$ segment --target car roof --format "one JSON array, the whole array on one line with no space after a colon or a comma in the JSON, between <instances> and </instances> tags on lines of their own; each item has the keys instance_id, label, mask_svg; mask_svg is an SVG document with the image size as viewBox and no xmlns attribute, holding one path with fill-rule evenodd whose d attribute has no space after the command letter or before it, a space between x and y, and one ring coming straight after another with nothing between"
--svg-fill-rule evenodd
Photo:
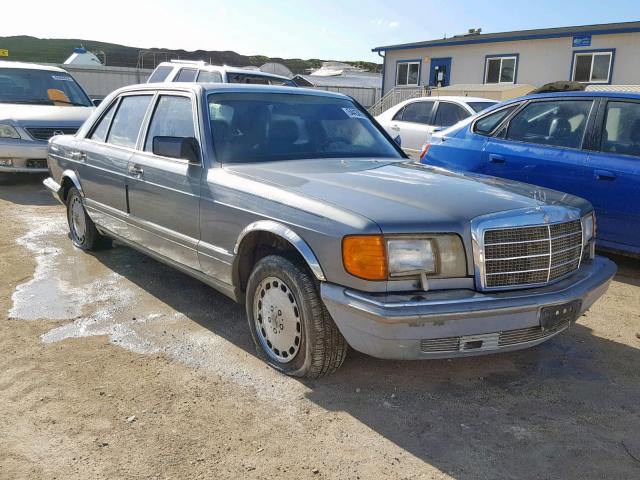
<instances>
[{"instance_id":1,"label":"car roof","mask_svg":"<svg viewBox=\"0 0 640 480\"><path fill-rule=\"evenodd\" d=\"M403 101L391 108L407 105L406 104L418 101L435 101L439 100L446 101L450 101L458 103L463 103L467 104L471 102L483 102L498 103L497 100L478 97L458 96L444 96L433 95L429 96L419 97L414 97Z\"/></svg>"},{"instance_id":2,"label":"car roof","mask_svg":"<svg viewBox=\"0 0 640 480\"><path fill-rule=\"evenodd\" d=\"M29 69L34 70L38 70L53 71L67 73L64 69L54 66L23 62L9 61L0 61L0 68Z\"/></svg>"},{"instance_id":3,"label":"car roof","mask_svg":"<svg viewBox=\"0 0 640 480\"><path fill-rule=\"evenodd\" d=\"M640 94L632 92L620 92L598 91L571 91L569 92L555 92L535 94L528 95L512 99L509 102L544 98L559 98L582 97L596 97L619 98L625 98L640 99Z\"/></svg>"},{"instance_id":4,"label":"car roof","mask_svg":"<svg viewBox=\"0 0 640 480\"><path fill-rule=\"evenodd\" d=\"M190 67L201 70L214 71L222 70L229 73L236 73L251 74L265 77L276 78L282 80L291 80L287 77L269 73L258 70L249 69L224 65L217 65L209 64L203 61L187 61L173 60L160 63L158 66L185 67Z\"/></svg>"},{"instance_id":5,"label":"car roof","mask_svg":"<svg viewBox=\"0 0 640 480\"><path fill-rule=\"evenodd\" d=\"M169 90L199 92L203 92L204 94L221 92L230 93L263 93L300 94L352 100L348 96L338 93L315 89L295 87L263 85L253 84L220 83L173 82L165 82L163 83L149 83L126 86L119 89L113 94L117 94L134 91L144 91Z\"/></svg>"}]
</instances>

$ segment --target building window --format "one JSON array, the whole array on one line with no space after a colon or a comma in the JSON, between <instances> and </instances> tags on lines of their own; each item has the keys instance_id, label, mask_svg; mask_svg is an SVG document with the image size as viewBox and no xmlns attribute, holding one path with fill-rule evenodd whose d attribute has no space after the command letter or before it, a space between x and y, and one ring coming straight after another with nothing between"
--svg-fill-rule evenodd
<instances>
[{"instance_id":1,"label":"building window","mask_svg":"<svg viewBox=\"0 0 640 480\"><path fill-rule=\"evenodd\" d=\"M511 84L515 83L516 76L517 62L518 58L517 55L511 55L507 56L492 56L486 57L484 84L495 84L502 83Z\"/></svg>"},{"instance_id":2,"label":"building window","mask_svg":"<svg viewBox=\"0 0 640 480\"><path fill-rule=\"evenodd\" d=\"M611 73L611 69L613 62L614 51L589 52L575 52L573 60L572 79L573 81L585 83L610 83Z\"/></svg>"},{"instance_id":3,"label":"building window","mask_svg":"<svg viewBox=\"0 0 640 480\"><path fill-rule=\"evenodd\" d=\"M396 86L419 86L420 66L421 62L411 62L397 62L396 81Z\"/></svg>"}]
</instances>

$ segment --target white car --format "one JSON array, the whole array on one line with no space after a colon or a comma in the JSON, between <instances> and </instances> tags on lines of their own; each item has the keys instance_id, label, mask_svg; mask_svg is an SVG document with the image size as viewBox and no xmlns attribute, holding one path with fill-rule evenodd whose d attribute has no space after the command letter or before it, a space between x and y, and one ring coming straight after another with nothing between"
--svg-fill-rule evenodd
<instances>
[{"instance_id":1,"label":"white car","mask_svg":"<svg viewBox=\"0 0 640 480\"><path fill-rule=\"evenodd\" d=\"M420 153L423 145L430 140L431 134L449 127L499 102L485 98L454 96L442 96L440 97L428 97L414 98L404 101L380 114L376 119L392 138L397 139L399 136L399 142L403 150L414 160L419 160Z\"/></svg>"},{"instance_id":2,"label":"white car","mask_svg":"<svg viewBox=\"0 0 640 480\"><path fill-rule=\"evenodd\" d=\"M47 142L54 135L74 134L94 110L94 106L90 98L69 73L58 67L19 62L0 61L0 184L9 179L11 175L17 173L47 173Z\"/></svg>"},{"instance_id":3,"label":"white car","mask_svg":"<svg viewBox=\"0 0 640 480\"><path fill-rule=\"evenodd\" d=\"M214 65L201 61L172 60L168 62L161 62L155 69L146 83L177 82L218 83L231 83L254 84L285 86L297 86L294 82L286 77L263 72L259 70L246 69L234 67Z\"/></svg>"}]
</instances>

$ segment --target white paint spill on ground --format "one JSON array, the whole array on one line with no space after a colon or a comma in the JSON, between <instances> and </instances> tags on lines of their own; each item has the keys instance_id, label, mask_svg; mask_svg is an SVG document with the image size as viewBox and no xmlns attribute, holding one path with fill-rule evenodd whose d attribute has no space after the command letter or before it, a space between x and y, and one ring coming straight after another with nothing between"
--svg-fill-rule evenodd
<instances>
[{"instance_id":1,"label":"white paint spill on ground","mask_svg":"<svg viewBox=\"0 0 640 480\"><path fill-rule=\"evenodd\" d=\"M68 238L65 215L55 215L45 218L34 216L25 218L29 231L16 242L35 254L36 268L32 279L18 286L12 297L13 305L9 313L12 318L27 320L67 320L71 322L56 327L42 335L43 342L52 343L74 338L105 335L114 344L140 354L165 354L182 363L210 372L241 386L253 389L258 397L267 400L295 400L309 390L299 382L271 370L261 361L226 339L200 326L183 314L174 310L122 276L106 268L102 270L86 262L95 262L94 258L73 248ZM80 273L74 276L68 270L75 261ZM294 406L290 403L288 408L284 406L283 414Z\"/></svg>"}]
</instances>

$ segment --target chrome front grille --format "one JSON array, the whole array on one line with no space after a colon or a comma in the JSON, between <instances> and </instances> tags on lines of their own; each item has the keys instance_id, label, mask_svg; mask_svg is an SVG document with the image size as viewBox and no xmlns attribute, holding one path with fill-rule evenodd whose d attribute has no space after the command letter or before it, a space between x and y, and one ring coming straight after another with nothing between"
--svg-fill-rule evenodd
<instances>
[{"instance_id":1,"label":"chrome front grille","mask_svg":"<svg viewBox=\"0 0 640 480\"><path fill-rule=\"evenodd\" d=\"M542 285L558 279L578 269L582 255L582 222L578 219L565 222L545 225L484 230L483 244L484 258L483 280L484 288L491 289Z\"/></svg>"},{"instance_id":2,"label":"chrome front grille","mask_svg":"<svg viewBox=\"0 0 640 480\"><path fill-rule=\"evenodd\" d=\"M26 130L34 139L39 140L48 140L55 135L71 135L76 134L77 128L61 127L27 127Z\"/></svg>"}]
</instances>

